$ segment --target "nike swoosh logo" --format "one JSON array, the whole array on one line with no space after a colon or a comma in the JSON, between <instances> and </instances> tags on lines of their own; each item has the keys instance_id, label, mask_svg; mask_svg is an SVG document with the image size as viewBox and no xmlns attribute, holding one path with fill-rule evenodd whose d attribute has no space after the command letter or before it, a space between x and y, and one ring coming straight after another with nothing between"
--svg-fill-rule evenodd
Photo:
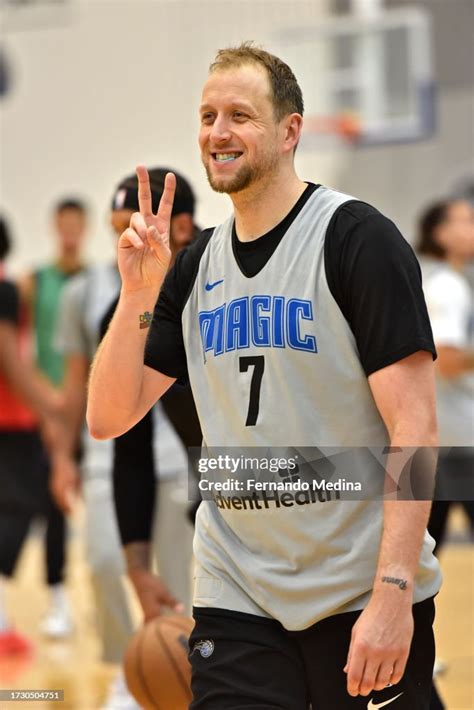
<instances>
[{"instance_id":1,"label":"nike swoosh logo","mask_svg":"<svg viewBox=\"0 0 474 710\"><path fill-rule=\"evenodd\" d=\"M403 692L398 695L386 701L376 704L374 703L372 699L369 702L367 706L368 710L380 708L384 707L392 703L393 702L402 695L403 695Z\"/></svg>"},{"instance_id":2,"label":"nike swoosh logo","mask_svg":"<svg viewBox=\"0 0 474 710\"><path fill-rule=\"evenodd\" d=\"M212 283L206 283L205 286L206 291L210 291L222 283L223 283L224 279L222 279Z\"/></svg>"}]
</instances>

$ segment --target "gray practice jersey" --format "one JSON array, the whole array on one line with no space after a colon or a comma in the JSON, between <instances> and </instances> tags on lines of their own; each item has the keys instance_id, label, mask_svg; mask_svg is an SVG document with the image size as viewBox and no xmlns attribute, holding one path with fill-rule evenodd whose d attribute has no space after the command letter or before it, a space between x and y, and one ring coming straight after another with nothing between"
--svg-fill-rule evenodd
<instances>
[{"instance_id":1,"label":"gray practice jersey","mask_svg":"<svg viewBox=\"0 0 474 710\"><path fill-rule=\"evenodd\" d=\"M232 219L215 229L200 260L197 275L181 317L189 376L207 447L382 447L390 442L372 396L359 356L353 333L329 289L324 268L324 239L331 218L339 206L353 198L321 186L308 199L262 270L250 279L239 269L232 248ZM287 506L270 505L257 510L237 505L218 506L212 501L203 501L198 512L195 541L197 567L194 605L224 608L277 618L287 629L300 630L329 615L363 608L368 600L373 584L382 529L382 503L378 501L339 501L334 499ZM426 534L416 579L414 602L420 601L438 592L440 581L439 565L432 554L433 542ZM354 455L354 468L371 466L370 458Z\"/></svg>"},{"instance_id":2,"label":"gray practice jersey","mask_svg":"<svg viewBox=\"0 0 474 710\"><path fill-rule=\"evenodd\" d=\"M63 292L56 331L56 343L58 350L66 356L75 355L82 356L91 364L99 343L100 323L102 317L120 290L120 277L116 264L99 264L87 268L81 273L70 279ZM84 427L83 434L84 453L82 467L86 477L102 477L109 478L112 465L112 441L100 441L91 437L86 427Z\"/></svg>"}]
</instances>

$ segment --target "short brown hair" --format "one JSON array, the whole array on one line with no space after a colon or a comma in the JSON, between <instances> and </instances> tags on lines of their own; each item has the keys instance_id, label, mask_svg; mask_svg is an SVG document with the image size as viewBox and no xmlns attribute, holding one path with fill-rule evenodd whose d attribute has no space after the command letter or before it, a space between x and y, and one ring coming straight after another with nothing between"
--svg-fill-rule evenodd
<instances>
[{"instance_id":1,"label":"short brown hair","mask_svg":"<svg viewBox=\"0 0 474 710\"><path fill-rule=\"evenodd\" d=\"M270 80L271 90L271 96L277 121L292 113L304 114L304 104L301 89L290 67L276 56L254 45L250 40L237 47L224 48L218 51L214 61L210 66L210 72L220 69L228 69L250 63L256 64L264 67Z\"/></svg>"}]
</instances>

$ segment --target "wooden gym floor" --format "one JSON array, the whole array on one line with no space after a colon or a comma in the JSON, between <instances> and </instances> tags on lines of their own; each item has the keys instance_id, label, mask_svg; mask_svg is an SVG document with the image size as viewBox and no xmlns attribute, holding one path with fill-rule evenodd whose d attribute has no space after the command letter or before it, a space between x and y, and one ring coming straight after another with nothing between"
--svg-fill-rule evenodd
<instances>
[{"instance_id":1,"label":"wooden gym floor","mask_svg":"<svg viewBox=\"0 0 474 710\"><path fill-rule=\"evenodd\" d=\"M7 604L18 630L25 634L33 641L35 648L32 658L13 660L0 659L0 689L64 689L65 702L37 702L29 703L0 701L0 710L39 710L46 708L53 710L97 710L105 700L108 685L117 668L99 663L99 646L94 627L94 610L81 539L83 513L80 509L72 521L72 532L69 545L68 586L75 617L76 631L69 640L59 642L45 641L38 635L38 623L47 603L47 595L42 579L42 544L38 535L31 536L24 550L15 580L7 591ZM447 663L447 670L438 679L438 686L448 710L474 710L474 546L465 540L463 515L456 509L450 520L451 537L460 542L447 542L442 554L444 584L437 601L436 633L439 658ZM134 608L139 619L136 603L133 599Z\"/></svg>"}]
</instances>

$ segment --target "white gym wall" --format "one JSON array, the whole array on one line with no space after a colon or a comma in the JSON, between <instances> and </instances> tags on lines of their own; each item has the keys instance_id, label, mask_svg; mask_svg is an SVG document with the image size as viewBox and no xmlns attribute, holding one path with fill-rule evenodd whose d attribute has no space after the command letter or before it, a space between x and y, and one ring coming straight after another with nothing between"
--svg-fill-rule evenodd
<instances>
[{"instance_id":1,"label":"white gym wall","mask_svg":"<svg viewBox=\"0 0 474 710\"><path fill-rule=\"evenodd\" d=\"M137 162L172 166L191 179L198 195L198 222L210 227L229 213L228 198L211 193L200 164L196 138L198 129L197 110L201 87L216 48L251 38L271 48L277 32L292 26L312 25L332 11L355 9L348 0L69 0L70 11L62 16L56 8L56 22L51 26L51 2L48 17L39 11L26 22L4 22L1 44L10 61L14 80L11 92L0 100L1 134L0 180L0 208L10 219L17 244L10 264L16 273L50 256L51 240L48 236L48 214L51 204L63 195L76 194L85 198L93 209L94 217L89 249L90 258L109 259L113 254L111 235L106 220L113 184L132 171ZM460 54L455 42L472 20L473 0L451 0L447 19L443 0L415 1L391 0L383 7L407 4L423 6L432 12L435 35L435 70L441 78L438 88L438 130L430 139L413 144L342 150L297 150L297 165L302 178L326 183L373 203L397 222L406 236L412 240L415 215L426 202L442 194L455 178L470 168L473 158L473 67L461 83L445 83L449 58Z\"/></svg>"},{"instance_id":2,"label":"white gym wall","mask_svg":"<svg viewBox=\"0 0 474 710\"><path fill-rule=\"evenodd\" d=\"M15 84L10 95L0 103L2 115L1 206L10 218L17 242L12 262L15 272L49 256L52 242L48 237L48 209L60 195L81 194L94 209L94 226L90 242L90 256L102 259L112 256L112 238L105 222L114 185L139 164L172 166L190 178L198 196L198 222L204 226L213 226L229 213L228 198L214 194L207 185L197 146L199 99L209 64L218 48L250 38L267 45L270 36L292 21L315 22L325 9L325 1L234 0L114 1L75 2L67 24L46 29L8 31L4 43L15 69ZM315 169L307 172L309 178L326 179Z\"/></svg>"}]
</instances>

